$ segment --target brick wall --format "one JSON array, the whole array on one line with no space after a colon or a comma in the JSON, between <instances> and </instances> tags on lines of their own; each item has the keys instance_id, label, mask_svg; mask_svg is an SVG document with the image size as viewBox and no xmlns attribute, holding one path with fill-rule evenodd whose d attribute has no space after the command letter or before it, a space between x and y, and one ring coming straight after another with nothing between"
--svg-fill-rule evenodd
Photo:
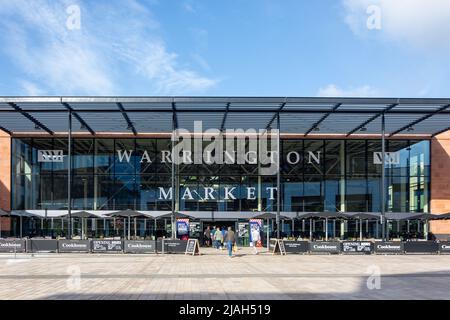
<instances>
[{"instance_id":1,"label":"brick wall","mask_svg":"<svg viewBox=\"0 0 450 320\"><path fill-rule=\"evenodd\" d=\"M430 203L431 209L431 213L435 214L450 213L450 131L447 132L434 137L431 143L431 198ZM450 221L430 221L430 231L436 234L450 234Z\"/></svg>"},{"instance_id":2,"label":"brick wall","mask_svg":"<svg viewBox=\"0 0 450 320\"><path fill-rule=\"evenodd\" d=\"M2 131L0 131L0 209L10 211L10 199L11 177L11 140L10 136Z\"/></svg>"}]
</instances>

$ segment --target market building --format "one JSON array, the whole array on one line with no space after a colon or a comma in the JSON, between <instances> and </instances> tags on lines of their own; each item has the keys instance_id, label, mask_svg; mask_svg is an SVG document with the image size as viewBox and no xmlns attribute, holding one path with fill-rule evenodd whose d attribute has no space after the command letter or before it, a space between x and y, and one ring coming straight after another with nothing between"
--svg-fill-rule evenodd
<instances>
[{"instance_id":1,"label":"market building","mask_svg":"<svg viewBox=\"0 0 450 320\"><path fill-rule=\"evenodd\" d=\"M413 218L420 213L444 214L450 212L450 99L202 97L1 97L0 102L0 209L5 211L0 224L0 237L131 237L143 239L175 235L180 236L173 226L188 219L186 234L201 238L207 226L231 226L238 230L245 244L250 222L262 216L261 225L267 235L346 239L363 233L365 238L389 237L393 238L443 236L450 234L450 223L445 220L428 221ZM343 214L371 213L380 219L362 221L341 219L301 218L312 213ZM132 210L141 214L130 219L113 217L115 211ZM85 211L93 216L76 218L79 211ZM174 131L179 134L177 141L171 139Z\"/></svg>"}]
</instances>

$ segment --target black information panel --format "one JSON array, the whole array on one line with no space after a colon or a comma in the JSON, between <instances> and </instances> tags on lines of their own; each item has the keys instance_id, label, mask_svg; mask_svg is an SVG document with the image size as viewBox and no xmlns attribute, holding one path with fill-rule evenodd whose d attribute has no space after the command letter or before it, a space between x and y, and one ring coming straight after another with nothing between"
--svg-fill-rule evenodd
<instances>
[{"instance_id":1,"label":"black information panel","mask_svg":"<svg viewBox=\"0 0 450 320\"><path fill-rule=\"evenodd\" d=\"M58 240L58 251L61 252L90 252L90 241L88 240Z\"/></svg>"},{"instance_id":2,"label":"black information panel","mask_svg":"<svg viewBox=\"0 0 450 320\"><path fill-rule=\"evenodd\" d=\"M439 243L439 252L442 254L450 253L450 242L448 241L443 241Z\"/></svg>"},{"instance_id":3,"label":"black information panel","mask_svg":"<svg viewBox=\"0 0 450 320\"><path fill-rule=\"evenodd\" d=\"M387 254L385 253L399 254L403 254L404 252L404 247L403 242L399 241L389 241L385 242L381 241L376 241L374 244L374 249L375 253L380 253Z\"/></svg>"},{"instance_id":4,"label":"black information panel","mask_svg":"<svg viewBox=\"0 0 450 320\"><path fill-rule=\"evenodd\" d=\"M185 253L187 244L188 241L184 240L163 240L164 242L164 253Z\"/></svg>"},{"instance_id":5,"label":"black information panel","mask_svg":"<svg viewBox=\"0 0 450 320\"><path fill-rule=\"evenodd\" d=\"M341 243L342 247L342 252L348 254L356 253L363 254L370 254L373 250L373 246L372 242L368 241L344 241Z\"/></svg>"},{"instance_id":6,"label":"black information panel","mask_svg":"<svg viewBox=\"0 0 450 320\"><path fill-rule=\"evenodd\" d=\"M316 242L310 242L310 244L309 249L311 253L332 253L336 254L341 252L341 243L339 242L332 242L318 241Z\"/></svg>"},{"instance_id":7,"label":"black information panel","mask_svg":"<svg viewBox=\"0 0 450 320\"><path fill-rule=\"evenodd\" d=\"M25 252L26 250L26 241L21 239L0 239L0 252Z\"/></svg>"},{"instance_id":8,"label":"black information panel","mask_svg":"<svg viewBox=\"0 0 450 320\"><path fill-rule=\"evenodd\" d=\"M439 245L437 242L433 241L407 241L405 242L404 243L404 247L405 253L437 253L439 249Z\"/></svg>"},{"instance_id":9,"label":"black information panel","mask_svg":"<svg viewBox=\"0 0 450 320\"><path fill-rule=\"evenodd\" d=\"M122 252L123 250L123 244L121 240L92 240L91 243L91 247L93 252Z\"/></svg>"},{"instance_id":10,"label":"black information panel","mask_svg":"<svg viewBox=\"0 0 450 320\"><path fill-rule=\"evenodd\" d=\"M309 242L307 241L286 241L285 239L284 243L285 249L287 253L307 253L309 248Z\"/></svg>"},{"instance_id":11,"label":"black information panel","mask_svg":"<svg viewBox=\"0 0 450 320\"><path fill-rule=\"evenodd\" d=\"M27 243L27 252L57 252L58 246L58 242L57 240L49 239L29 239Z\"/></svg>"},{"instance_id":12,"label":"black information panel","mask_svg":"<svg viewBox=\"0 0 450 320\"><path fill-rule=\"evenodd\" d=\"M195 255L200 253L199 250L199 246L198 239L189 239L187 242L187 244L185 254Z\"/></svg>"},{"instance_id":13,"label":"black information panel","mask_svg":"<svg viewBox=\"0 0 450 320\"><path fill-rule=\"evenodd\" d=\"M145 240L143 241L125 241L124 244L124 251L128 253L154 253L156 252L156 248L155 241L150 240L146 241Z\"/></svg>"}]
</instances>

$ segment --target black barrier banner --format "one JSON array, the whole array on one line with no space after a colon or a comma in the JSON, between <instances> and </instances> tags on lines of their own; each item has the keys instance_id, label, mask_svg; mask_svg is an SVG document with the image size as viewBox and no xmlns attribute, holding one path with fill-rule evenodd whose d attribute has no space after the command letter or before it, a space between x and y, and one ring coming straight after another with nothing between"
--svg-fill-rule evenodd
<instances>
[{"instance_id":1,"label":"black barrier banner","mask_svg":"<svg viewBox=\"0 0 450 320\"><path fill-rule=\"evenodd\" d=\"M404 243L404 247L405 253L437 253L439 249L439 245L437 242L433 241L407 241L405 242Z\"/></svg>"},{"instance_id":2,"label":"black barrier banner","mask_svg":"<svg viewBox=\"0 0 450 320\"><path fill-rule=\"evenodd\" d=\"M26 241L21 239L0 239L0 252L25 252L26 248Z\"/></svg>"},{"instance_id":3,"label":"black barrier banner","mask_svg":"<svg viewBox=\"0 0 450 320\"><path fill-rule=\"evenodd\" d=\"M284 243L285 249L287 253L307 253L309 248L309 242L307 241L286 241L285 239Z\"/></svg>"},{"instance_id":4,"label":"black barrier banner","mask_svg":"<svg viewBox=\"0 0 450 320\"><path fill-rule=\"evenodd\" d=\"M61 252L90 252L90 241L88 240L58 240L58 251Z\"/></svg>"},{"instance_id":5,"label":"black barrier banner","mask_svg":"<svg viewBox=\"0 0 450 320\"><path fill-rule=\"evenodd\" d=\"M57 252L58 246L58 242L57 240L49 239L29 239L27 245L27 251L30 252Z\"/></svg>"},{"instance_id":6,"label":"black barrier banner","mask_svg":"<svg viewBox=\"0 0 450 320\"><path fill-rule=\"evenodd\" d=\"M184 253L186 252L187 240L163 240L164 242L164 253Z\"/></svg>"},{"instance_id":7,"label":"black barrier banner","mask_svg":"<svg viewBox=\"0 0 450 320\"><path fill-rule=\"evenodd\" d=\"M309 245L310 252L319 253L340 253L341 249L341 243L339 242L324 242L318 241L316 242L310 242L310 247Z\"/></svg>"},{"instance_id":8,"label":"black barrier banner","mask_svg":"<svg viewBox=\"0 0 450 320\"><path fill-rule=\"evenodd\" d=\"M397 253L401 254L404 253L404 247L403 242L399 241L393 241L381 242L376 241L374 244L374 251L377 253Z\"/></svg>"},{"instance_id":9,"label":"black barrier banner","mask_svg":"<svg viewBox=\"0 0 450 320\"><path fill-rule=\"evenodd\" d=\"M450 242L448 241L443 241L439 243L439 252L442 253L450 253Z\"/></svg>"},{"instance_id":10,"label":"black barrier banner","mask_svg":"<svg viewBox=\"0 0 450 320\"><path fill-rule=\"evenodd\" d=\"M155 241L147 240L148 241L145 240L141 241L125 241L124 244L124 251L130 253L155 253L156 251Z\"/></svg>"},{"instance_id":11,"label":"black barrier banner","mask_svg":"<svg viewBox=\"0 0 450 320\"><path fill-rule=\"evenodd\" d=\"M342 247L342 252L345 253L362 253L369 254L373 251L372 242L368 241L344 241L341 243Z\"/></svg>"},{"instance_id":12,"label":"black barrier banner","mask_svg":"<svg viewBox=\"0 0 450 320\"><path fill-rule=\"evenodd\" d=\"M122 242L121 240L92 240L91 243L92 251L95 252L119 252L123 251L123 247Z\"/></svg>"}]
</instances>

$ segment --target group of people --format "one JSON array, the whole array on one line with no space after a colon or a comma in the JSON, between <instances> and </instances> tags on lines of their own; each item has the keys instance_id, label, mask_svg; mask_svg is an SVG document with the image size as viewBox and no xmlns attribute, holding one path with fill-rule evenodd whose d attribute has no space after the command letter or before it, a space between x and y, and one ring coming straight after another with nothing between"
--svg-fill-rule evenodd
<instances>
[{"instance_id":1,"label":"group of people","mask_svg":"<svg viewBox=\"0 0 450 320\"><path fill-rule=\"evenodd\" d=\"M211 246L219 250L223 250L225 247L227 248L229 257L233 256L233 250L236 246L236 237L235 233L232 229L232 226L227 229L213 226L212 230L208 225L204 232L204 244L207 246ZM253 248L255 254L258 254L257 243L261 240L259 231L252 229L251 232L251 245Z\"/></svg>"}]
</instances>

